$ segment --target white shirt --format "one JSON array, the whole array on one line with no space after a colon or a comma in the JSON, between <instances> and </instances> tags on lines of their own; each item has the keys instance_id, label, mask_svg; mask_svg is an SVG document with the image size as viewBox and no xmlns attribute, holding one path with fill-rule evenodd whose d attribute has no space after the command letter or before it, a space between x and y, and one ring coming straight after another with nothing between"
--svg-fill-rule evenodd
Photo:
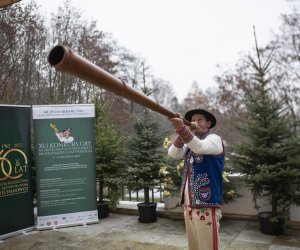
<instances>
[{"instance_id":1,"label":"white shirt","mask_svg":"<svg viewBox=\"0 0 300 250\"><path fill-rule=\"evenodd\" d=\"M190 148L195 154L210 155L218 155L222 153L223 151L223 146L221 137L215 134L209 134L206 138L202 139L197 138L199 137L194 136L191 141L186 144L181 148L178 148L172 144L168 150L168 155L172 158L178 159L183 158L187 148Z\"/></svg>"}]
</instances>

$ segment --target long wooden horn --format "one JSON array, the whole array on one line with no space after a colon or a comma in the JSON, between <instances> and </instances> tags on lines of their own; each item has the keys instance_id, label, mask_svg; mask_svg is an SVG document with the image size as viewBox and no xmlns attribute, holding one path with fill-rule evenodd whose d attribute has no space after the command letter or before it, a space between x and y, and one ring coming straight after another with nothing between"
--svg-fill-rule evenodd
<instances>
[{"instance_id":1,"label":"long wooden horn","mask_svg":"<svg viewBox=\"0 0 300 250\"><path fill-rule=\"evenodd\" d=\"M129 86L124 82L82 57L77 54L67 47L58 45L53 48L50 52L48 58L49 63L57 69L68 73L74 76L76 76L110 92L114 94L122 97L139 104L163 115L170 118L174 118L177 116L176 113L160 105L159 103L145 95L139 91ZM188 121L184 120L184 123L190 126L192 124Z\"/></svg>"}]
</instances>

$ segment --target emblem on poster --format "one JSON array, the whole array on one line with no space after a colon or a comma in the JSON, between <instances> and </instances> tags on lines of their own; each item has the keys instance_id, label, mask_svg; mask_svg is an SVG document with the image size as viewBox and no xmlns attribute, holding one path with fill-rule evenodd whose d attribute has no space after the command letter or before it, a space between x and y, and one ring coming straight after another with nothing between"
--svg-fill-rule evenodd
<instances>
[{"instance_id":1,"label":"emblem on poster","mask_svg":"<svg viewBox=\"0 0 300 250\"><path fill-rule=\"evenodd\" d=\"M24 173L26 173L28 165L27 157L23 151L19 149L10 149L4 153L4 149L0 151L0 160L1 164L0 173L0 181L3 181L7 179L18 179L23 176ZM11 157L10 159L9 155L15 153L19 154L19 158L15 158L14 161L14 165L11 161ZM21 162L25 164L23 166Z\"/></svg>"}]
</instances>

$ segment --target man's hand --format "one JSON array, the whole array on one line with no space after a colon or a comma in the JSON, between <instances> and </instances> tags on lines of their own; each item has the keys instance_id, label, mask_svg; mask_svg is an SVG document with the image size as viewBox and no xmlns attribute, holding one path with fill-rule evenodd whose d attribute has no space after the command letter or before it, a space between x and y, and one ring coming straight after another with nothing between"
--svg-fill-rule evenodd
<instances>
[{"instance_id":1,"label":"man's hand","mask_svg":"<svg viewBox=\"0 0 300 250\"><path fill-rule=\"evenodd\" d=\"M183 120L183 116L179 113L176 113L177 117L173 118L168 118L172 124L175 129L178 130L182 129L184 126Z\"/></svg>"}]
</instances>

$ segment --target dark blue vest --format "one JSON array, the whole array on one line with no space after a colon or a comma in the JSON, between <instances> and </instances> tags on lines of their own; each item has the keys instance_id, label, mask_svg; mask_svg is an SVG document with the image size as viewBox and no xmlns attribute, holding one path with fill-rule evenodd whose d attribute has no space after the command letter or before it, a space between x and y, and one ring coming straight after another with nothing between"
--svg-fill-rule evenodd
<instances>
[{"instance_id":1,"label":"dark blue vest","mask_svg":"<svg viewBox=\"0 0 300 250\"><path fill-rule=\"evenodd\" d=\"M189 178L189 198L191 207L220 207L222 202L222 175L224 164L224 152L219 155L198 155L188 149L185 156L185 162L183 170L182 189L182 197L181 202L183 205L184 190L185 188L186 178Z\"/></svg>"}]
</instances>

